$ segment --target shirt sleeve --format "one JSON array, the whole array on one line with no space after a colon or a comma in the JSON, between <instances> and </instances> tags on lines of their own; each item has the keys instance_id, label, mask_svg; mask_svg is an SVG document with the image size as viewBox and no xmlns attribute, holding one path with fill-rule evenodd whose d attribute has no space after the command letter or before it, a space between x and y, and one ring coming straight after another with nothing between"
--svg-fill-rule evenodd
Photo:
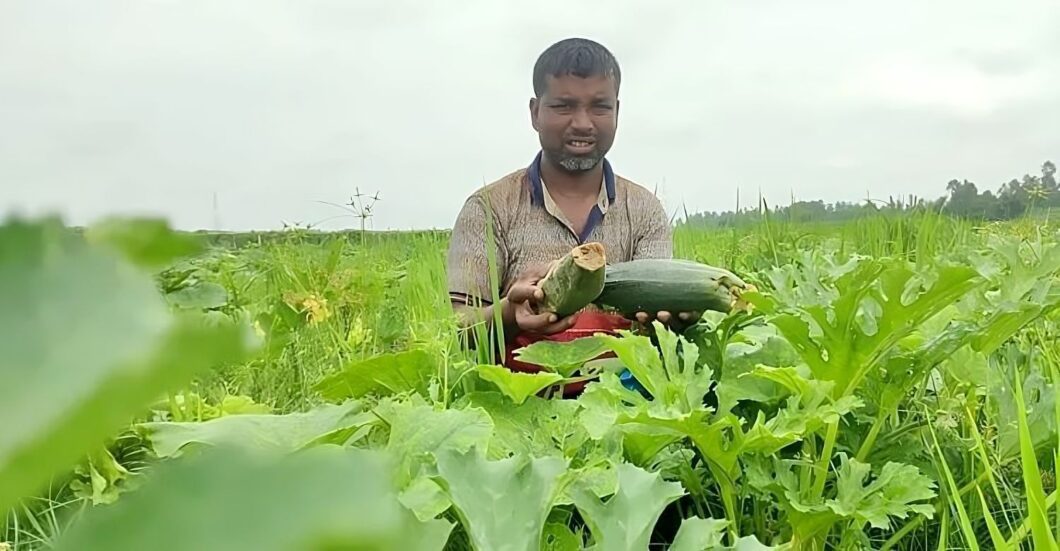
<instances>
[{"instance_id":1,"label":"shirt sleeve","mask_svg":"<svg viewBox=\"0 0 1060 551\"><path fill-rule=\"evenodd\" d=\"M667 259L672 258L673 254L672 229L665 210L660 200L652 194L642 210L643 216L641 223L636 225L643 230L637 236L632 257L636 259L656 258Z\"/></svg>"},{"instance_id":2,"label":"shirt sleeve","mask_svg":"<svg viewBox=\"0 0 1060 551\"><path fill-rule=\"evenodd\" d=\"M448 289L451 300L472 305L481 304L492 304L494 289L500 290L500 267L507 266L507 251L492 208L488 212L481 197L475 194L466 201L457 218L451 235L447 257L447 273ZM494 256L493 269L491 274L488 244L492 240ZM487 219L492 219L492 237L487 234Z\"/></svg>"}]
</instances>

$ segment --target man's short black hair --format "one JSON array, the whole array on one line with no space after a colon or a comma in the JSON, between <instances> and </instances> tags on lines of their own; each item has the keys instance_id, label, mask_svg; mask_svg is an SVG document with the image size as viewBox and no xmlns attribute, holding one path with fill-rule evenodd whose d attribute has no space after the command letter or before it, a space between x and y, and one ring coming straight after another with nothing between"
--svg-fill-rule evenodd
<instances>
[{"instance_id":1,"label":"man's short black hair","mask_svg":"<svg viewBox=\"0 0 1060 551\"><path fill-rule=\"evenodd\" d=\"M614 78L617 93L621 79L621 72L616 59L608 49L594 41L582 38L568 38L553 44L540 55L534 67L533 76L533 85L535 96L540 97L546 89L546 76L558 77L572 75L584 78L592 76L602 76Z\"/></svg>"}]
</instances>

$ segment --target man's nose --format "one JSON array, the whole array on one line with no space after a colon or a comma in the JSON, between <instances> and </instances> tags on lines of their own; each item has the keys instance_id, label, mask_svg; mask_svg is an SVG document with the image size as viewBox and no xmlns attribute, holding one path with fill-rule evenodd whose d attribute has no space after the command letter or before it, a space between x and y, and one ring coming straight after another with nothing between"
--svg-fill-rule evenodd
<instances>
[{"instance_id":1,"label":"man's nose","mask_svg":"<svg viewBox=\"0 0 1060 551\"><path fill-rule=\"evenodd\" d=\"M572 128L578 130L591 131L593 127L592 120L587 110L582 108L574 110L571 123Z\"/></svg>"}]
</instances>

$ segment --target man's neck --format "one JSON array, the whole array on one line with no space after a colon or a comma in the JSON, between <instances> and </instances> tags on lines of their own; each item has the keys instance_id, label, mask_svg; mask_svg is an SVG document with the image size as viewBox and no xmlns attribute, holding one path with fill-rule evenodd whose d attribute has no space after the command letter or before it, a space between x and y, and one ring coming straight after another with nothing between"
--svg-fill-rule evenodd
<instances>
[{"instance_id":1,"label":"man's neck","mask_svg":"<svg viewBox=\"0 0 1060 551\"><path fill-rule=\"evenodd\" d=\"M594 197L598 195L603 181L603 161L590 170L586 171L571 172L557 166L545 156L541 164L541 177L547 184L549 192L557 195L571 197Z\"/></svg>"}]
</instances>

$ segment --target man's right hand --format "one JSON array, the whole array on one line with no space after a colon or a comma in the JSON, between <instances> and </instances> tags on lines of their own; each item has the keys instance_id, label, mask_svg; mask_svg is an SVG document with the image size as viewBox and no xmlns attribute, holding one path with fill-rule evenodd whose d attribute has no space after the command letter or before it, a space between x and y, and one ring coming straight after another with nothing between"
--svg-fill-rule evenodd
<instances>
[{"instance_id":1,"label":"man's right hand","mask_svg":"<svg viewBox=\"0 0 1060 551\"><path fill-rule=\"evenodd\" d=\"M574 323L576 314L559 319L554 313L546 312L539 312L539 306L544 297L543 292L539 286L540 280L545 277L550 266L545 264L531 267L522 273L512 285L503 301L504 306L503 315L506 326L514 328L520 333L533 333L543 335L548 335L560 332L570 328Z\"/></svg>"}]
</instances>

